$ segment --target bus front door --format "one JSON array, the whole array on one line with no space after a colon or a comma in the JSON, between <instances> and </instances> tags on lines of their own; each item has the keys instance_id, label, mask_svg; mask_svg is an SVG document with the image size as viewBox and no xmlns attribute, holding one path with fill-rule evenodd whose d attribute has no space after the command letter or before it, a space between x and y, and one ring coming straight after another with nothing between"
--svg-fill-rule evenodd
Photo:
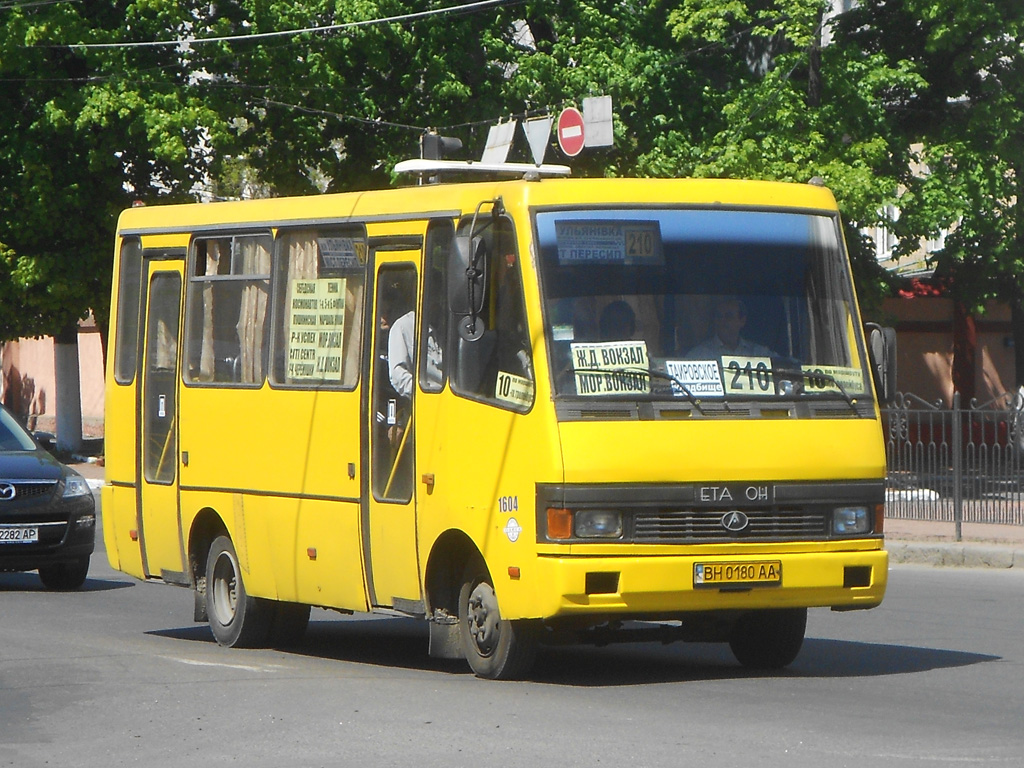
<instances>
[{"instance_id":1,"label":"bus front door","mask_svg":"<svg viewBox=\"0 0 1024 768\"><path fill-rule=\"evenodd\" d=\"M364 491L364 542L370 600L373 605L414 612L421 601L415 515L414 407L416 384L415 345L417 278L416 267L409 261L418 259L418 252L377 250L375 254L376 272L374 310L367 313L371 328L367 334L371 355L368 380L369 406L366 410L366 435L370 465L368 493Z\"/></svg>"},{"instance_id":2,"label":"bus front door","mask_svg":"<svg viewBox=\"0 0 1024 768\"><path fill-rule=\"evenodd\" d=\"M145 574L180 583L184 577L177 477L178 456L177 397L179 382L178 357L181 299L184 267L182 262L148 262L148 296L142 369L141 435L141 455L139 459L139 533Z\"/></svg>"}]
</instances>

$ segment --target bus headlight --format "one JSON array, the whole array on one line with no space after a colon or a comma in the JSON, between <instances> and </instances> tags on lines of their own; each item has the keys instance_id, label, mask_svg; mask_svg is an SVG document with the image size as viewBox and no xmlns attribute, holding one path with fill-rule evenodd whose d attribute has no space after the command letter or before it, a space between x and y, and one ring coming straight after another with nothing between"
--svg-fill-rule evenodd
<instances>
[{"instance_id":1,"label":"bus headlight","mask_svg":"<svg viewBox=\"0 0 1024 768\"><path fill-rule=\"evenodd\" d=\"M872 519L867 506L848 506L834 509L832 517L832 530L834 534L840 535L861 534L870 532Z\"/></svg>"},{"instance_id":2,"label":"bus headlight","mask_svg":"<svg viewBox=\"0 0 1024 768\"><path fill-rule=\"evenodd\" d=\"M608 538L613 539L622 537L622 516L620 512L613 510L589 509L587 510L576 510L574 517L574 533L577 538Z\"/></svg>"}]
</instances>

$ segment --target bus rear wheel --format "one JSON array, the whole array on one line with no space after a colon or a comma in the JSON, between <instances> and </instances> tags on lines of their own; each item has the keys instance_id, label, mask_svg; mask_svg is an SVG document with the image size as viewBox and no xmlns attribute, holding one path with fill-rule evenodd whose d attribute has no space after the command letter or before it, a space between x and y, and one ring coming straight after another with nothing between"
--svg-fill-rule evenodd
<instances>
[{"instance_id":1,"label":"bus rear wheel","mask_svg":"<svg viewBox=\"0 0 1024 768\"><path fill-rule=\"evenodd\" d=\"M459 623L463 649L468 662L474 673L481 678L500 680L518 679L527 673L535 658L539 641L539 625L535 622L523 620L511 621L501 618L497 599L491 579L482 563L471 563L464 573L459 599Z\"/></svg>"},{"instance_id":2,"label":"bus rear wheel","mask_svg":"<svg viewBox=\"0 0 1024 768\"><path fill-rule=\"evenodd\" d=\"M745 667L753 669L781 669L794 661L800 650L805 635L807 614L806 608L753 611L742 615L737 621L730 634L729 645L736 659Z\"/></svg>"},{"instance_id":3,"label":"bus rear wheel","mask_svg":"<svg viewBox=\"0 0 1024 768\"><path fill-rule=\"evenodd\" d=\"M226 536L218 536L212 544L207 558L206 605L209 624L215 638L220 645L230 647L259 647L266 644L271 627L271 614L267 602L248 595L245 589L236 553L230 538Z\"/></svg>"}]
</instances>

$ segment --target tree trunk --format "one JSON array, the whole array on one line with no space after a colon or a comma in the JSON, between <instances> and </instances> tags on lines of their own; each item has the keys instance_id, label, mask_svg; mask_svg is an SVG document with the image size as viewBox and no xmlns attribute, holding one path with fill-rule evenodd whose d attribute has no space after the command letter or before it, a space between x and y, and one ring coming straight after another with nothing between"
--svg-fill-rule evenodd
<instances>
[{"instance_id":1,"label":"tree trunk","mask_svg":"<svg viewBox=\"0 0 1024 768\"><path fill-rule=\"evenodd\" d=\"M1013 389L1018 390L1024 386L1024 299L1019 292L1016 292L1011 301L1011 322L1014 356L1014 372Z\"/></svg>"},{"instance_id":2,"label":"tree trunk","mask_svg":"<svg viewBox=\"0 0 1024 768\"><path fill-rule=\"evenodd\" d=\"M975 397L977 342L976 324L974 318L961 301L955 301L954 306L952 377L954 391L961 393L961 402L968 403Z\"/></svg>"},{"instance_id":3,"label":"tree trunk","mask_svg":"<svg viewBox=\"0 0 1024 768\"><path fill-rule=\"evenodd\" d=\"M77 322L62 330L54 339L54 358L56 397L56 449L61 452L72 453L81 449L83 441L81 395L78 338L78 327Z\"/></svg>"},{"instance_id":4,"label":"tree trunk","mask_svg":"<svg viewBox=\"0 0 1024 768\"><path fill-rule=\"evenodd\" d=\"M812 109L816 109L821 106L823 87L821 68L821 33L823 18L823 13L819 12L817 18L818 24L813 37L809 51L809 58L807 104Z\"/></svg>"}]
</instances>

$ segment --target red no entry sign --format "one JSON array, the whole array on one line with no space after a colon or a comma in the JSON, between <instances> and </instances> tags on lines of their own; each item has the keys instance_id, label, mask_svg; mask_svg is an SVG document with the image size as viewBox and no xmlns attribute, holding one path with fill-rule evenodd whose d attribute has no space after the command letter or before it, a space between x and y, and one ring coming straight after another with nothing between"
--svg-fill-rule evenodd
<instances>
[{"instance_id":1,"label":"red no entry sign","mask_svg":"<svg viewBox=\"0 0 1024 768\"><path fill-rule=\"evenodd\" d=\"M559 116L557 124L557 136L559 145L563 152L570 157L578 155L584 146L584 123L582 113L574 108L570 107L564 109Z\"/></svg>"}]
</instances>

